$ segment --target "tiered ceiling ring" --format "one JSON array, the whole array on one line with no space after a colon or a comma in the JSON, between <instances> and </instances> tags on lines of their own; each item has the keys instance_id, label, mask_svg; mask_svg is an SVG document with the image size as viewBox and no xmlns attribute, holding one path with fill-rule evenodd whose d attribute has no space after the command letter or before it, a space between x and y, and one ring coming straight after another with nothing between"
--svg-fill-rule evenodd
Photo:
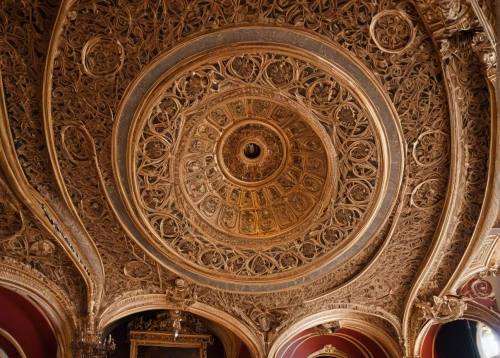
<instances>
[{"instance_id":1,"label":"tiered ceiling ring","mask_svg":"<svg viewBox=\"0 0 500 358\"><path fill-rule=\"evenodd\" d=\"M115 131L115 168L120 196L112 198L116 211L134 238L169 268L200 282L229 290L248 291L267 291L287 288L321 276L343 263L364 246L385 220L393 206L402 171L402 153L400 135L390 106L374 83L357 63L338 49L292 29L251 28L229 29L190 40L159 56L133 83L123 101Z\"/></svg>"},{"instance_id":2,"label":"tiered ceiling ring","mask_svg":"<svg viewBox=\"0 0 500 358\"><path fill-rule=\"evenodd\" d=\"M179 200L186 198L185 212L197 212L192 221L206 234L228 243L238 241L239 246L253 247L270 246L272 242L278 243L284 240L289 232L296 232L310 221L309 217L314 215L324 198L328 197L335 180L330 174L332 161L327 157L328 150L324 147L320 137L297 112L265 97L252 97L244 90L235 93L229 92L230 100L219 105L208 104L208 113L199 119L186 124L187 133L180 143L181 148L175 158L174 181L180 184ZM143 200L142 205L149 206Z\"/></svg>"}]
</instances>

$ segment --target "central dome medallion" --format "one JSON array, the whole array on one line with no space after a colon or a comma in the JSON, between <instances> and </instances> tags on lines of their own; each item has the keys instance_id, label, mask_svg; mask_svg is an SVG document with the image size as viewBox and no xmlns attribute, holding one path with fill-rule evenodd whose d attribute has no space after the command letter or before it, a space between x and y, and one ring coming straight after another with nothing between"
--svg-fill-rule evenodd
<instances>
[{"instance_id":1,"label":"central dome medallion","mask_svg":"<svg viewBox=\"0 0 500 358\"><path fill-rule=\"evenodd\" d=\"M229 29L212 36L228 44L217 47L217 51L199 50L200 43L209 48L213 42L205 39L195 40L159 57L137 80L123 104L115 134L117 149L115 153L118 180L123 183L121 195L130 218L129 226L135 238L168 267L180 273L209 284L236 290L270 290L295 285L323 274L344 262L361 249L380 226L393 202L393 195L386 196L389 176L397 183L398 167L392 172L388 150L398 159L398 138L388 143L384 125L388 125L392 137L397 136L390 112L368 78L364 82L378 101L386 119L380 119L364 90L334 63L290 46L257 42L231 43L239 34ZM279 30L249 29L246 36L280 36L279 41L298 41L302 44L316 43L300 41L300 34L288 38ZM335 50L317 43L322 52L348 66L353 64ZM354 73L363 80L362 72Z\"/></svg>"},{"instance_id":2,"label":"central dome medallion","mask_svg":"<svg viewBox=\"0 0 500 358\"><path fill-rule=\"evenodd\" d=\"M284 162L285 157L284 148L283 137L279 135L273 127L261 122L254 123L251 121L247 122L239 123L232 128L220 146L219 156L222 162L222 169L226 171L227 176L233 179L249 186L262 184L270 177L272 178Z\"/></svg>"},{"instance_id":3,"label":"central dome medallion","mask_svg":"<svg viewBox=\"0 0 500 358\"><path fill-rule=\"evenodd\" d=\"M236 237L266 239L266 246L273 239L283 239L282 235L290 230L311 224L305 219L317 210L329 195L335 179L327 180L336 157L327 153L333 153L333 148L328 148L323 140L330 140L322 128L313 129L306 119L284 99L278 101L261 96L257 97L237 90L226 95L217 96L217 105L208 104L208 111L200 116L191 117L179 149L176 181L183 190L178 199L187 198L188 211L198 213L192 220L202 230L212 235L215 230L227 237L223 241L233 241ZM239 241L244 244L254 246L255 242ZM271 93L264 91L265 95L272 97Z\"/></svg>"}]
</instances>

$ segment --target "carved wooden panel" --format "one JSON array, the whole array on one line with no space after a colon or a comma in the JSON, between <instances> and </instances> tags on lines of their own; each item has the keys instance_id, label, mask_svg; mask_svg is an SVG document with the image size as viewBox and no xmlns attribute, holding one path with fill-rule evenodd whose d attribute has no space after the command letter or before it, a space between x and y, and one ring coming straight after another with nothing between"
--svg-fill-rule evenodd
<instances>
[{"instance_id":1,"label":"carved wooden panel","mask_svg":"<svg viewBox=\"0 0 500 358\"><path fill-rule=\"evenodd\" d=\"M162 0L139 3L127 0L43 2L4 1L0 6L0 66L4 96L1 105L2 148L21 169L8 180L25 179L30 185L26 198L43 197L64 223L74 237L48 235L29 209L7 197L0 197L0 253L13 265L29 265L57 286L80 308L87 295L86 317L91 322L115 304L165 293L168 302L188 310L198 304L228 312L259 337L262 351L290 327L314 313L346 307L375 315L380 327L397 339L402 331L409 346L423 323L414 300L429 301L457 283L458 271L472 259L470 252L484 240L485 220L491 149L492 81L495 77L496 57L491 47L495 8L491 1L427 0L403 1L212 1ZM86 295L77 268L64 254L76 242L104 273Z\"/></svg>"}]
</instances>

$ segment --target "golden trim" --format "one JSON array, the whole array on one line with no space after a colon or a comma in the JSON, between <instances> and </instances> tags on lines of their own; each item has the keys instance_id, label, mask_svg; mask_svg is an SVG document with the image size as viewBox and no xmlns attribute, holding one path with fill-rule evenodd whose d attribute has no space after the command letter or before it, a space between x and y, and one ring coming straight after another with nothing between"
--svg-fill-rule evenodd
<instances>
[{"instance_id":1,"label":"golden trim","mask_svg":"<svg viewBox=\"0 0 500 358\"><path fill-rule=\"evenodd\" d=\"M47 285L48 280L43 280L43 275L35 270L19 269L11 265L6 265L0 262L0 285L21 295L33 304L33 305L47 321L55 334L58 346L58 354L62 357L71 357L71 344L76 323L76 318L71 310L70 305L64 293L58 286L52 285Z\"/></svg>"},{"instance_id":2,"label":"golden trim","mask_svg":"<svg viewBox=\"0 0 500 358\"><path fill-rule=\"evenodd\" d=\"M354 345L368 358L374 358L372 353L370 350L366 348L366 346L357 339L346 334L336 332L331 335L336 336L345 340L346 340Z\"/></svg>"},{"instance_id":3,"label":"golden trim","mask_svg":"<svg viewBox=\"0 0 500 358\"><path fill-rule=\"evenodd\" d=\"M432 346L431 348L432 358L436 357L435 356L435 343L440 330L442 327L442 325L440 325L437 329L435 333L432 342Z\"/></svg>"},{"instance_id":4,"label":"golden trim","mask_svg":"<svg viewBox=\"0 0 500 358\"><path fill-rule=\"evenodd\" d=\"M324 356L340 358L351 358L350 356L343 352L338 350L333 346L329 344L326 344L322 349L315 352L309 355L307 358L314 358L319 356L323 357Z\"/></svg>"},{"instance_id":5,"label":"golden trim","mask_svg":"<svg viewBox=\"0 0 500 358\"><path fill-rule=\"evenodd\" d=\"M181 41L166 52L166 53L159 56L149 64L147 69L142 70L128 89L122 101L116 117L115 128L113 132L113 152L112 159L115 177L120 178L123 173L123 169L119 167L117 155L118 148L120 143L124 143L124 133L118 133L117 129L127 101L136 86L143 78L148 69L157 65L161 60L177 50L185 44L195 41L214 33L213 30L199 37L194 38L187 41ZM386 97L387 95L376 80L373 79L373 75L364 69L357 59L353 59L351 54L347 53L334 44L323 44L333 50L331 51L341 52L344 57L362 68L363 76L367 76L370 80L370 85L375 87L382 98L384 98L384 103L392 114L391 118L397 118L395 110L390 102ZM138 229L142 231L141 227L137 228L136 223L132 228L132 220L137 214L128 199L128 195L122 191L125 189L120 185L117 189L121 198L120 208L113 207L113 211L120 217L124 211L128 212L127 217L123 216L121 220L131 227L125 227L129 233ZM249 290L248 286L253 284L252 292L264 290L270 290L266 287L270 285L275 286L279 284L277 280L283 280L285 277L277 277L265 284L260 282L248 283L248 278L244 281L233 284L229 288L228 283L224 285L226 290L234 291ZM206 284L215 285L211 275L204 272L199 272L191 273L192 269L197 269L186 263L188 268L181 266L174 262L170 262L169 269L184 275L188 274L197 276L191 278ZM385 165L391 165L391 170L398 172L397 185L393 186L394 182L391 183L391 191L398 187L402 180L402 168L405 162L397 160L391 160L386 161ZM401 151L396 151L398 154L403 152L403 145L401 139L401 129L397 121L393 121L397 132L392 134L398 137L398 141L393 141L392 144L399 147ZM147 243L138 243L143 247L153 248L161 252L165 251L163 247L159 247L157 243L147 240ZM392 192L392 194L387 196L388 200L384 205L387 207L393 207L397 197L396 192ZM371 100L366 95L363 90L358 88L357 91L362 98L364 103L371 103ZM325 268L323 271L312 268L306 274L323 275L327 273ZM353 81L349 79L351 76L336 67L337 72L342 72L342 76L349 83L353 86ZM317 39L317 35L306 32L298 29L293 31L315 39ZM253 30L262 29L270 30L272 27L258 26L247 26ZM376 230L372 228L376 233L387 219L387 215L381 219L382 221ZM387 148L384 148L387 154L387 158L394 158L395 154L393 148L391 153L387 153ZM235 31L230 26L228 29L220 30L217 32L222 32ZM378 128L381 132L385 133L384 135L387 139L385 128ZM324 62L331 66L330 62L320 58L320 61ZM284 289L284 283L279 286L274 289ZM150 87L149 91L159 84L157 82ZM280 28L274 28L275 31L284 31ZM354 245L354 239L348 247ZM372 110L376 112L375 108L372 103ZM143 233L140 237L148 237ZM374 206L373 210L376 211L378 208ZM130 113L130 108L126 110ZM388 183L384 184L387 188ZM388 173L387 167L385 172ZM363 248L359 247L360 251Z\"/></svg>"},{"instance_id":6,"label":"golden trim","mask_svg":"<svg viewBox=\"0 0 500 358\"><path fill-rule=\"evenodd\" d=\"M131 345L130 354L130 358L137 358L138 350L138 346L157 346L168 347L191 348L199 348L199 358L207 358L207 345L212 342L212 335L192 334L179 334L175 339L173 333L150 331L139 331L133 330L129 332Z\"/></svg>"},{"instance_id":7,"label":"golden trim","mask_svg":"<svg viewBox=\"0 0 500 358\"><path fill-rule=\"evenodd\" d=\"M18 352L18 353L21 357L22 358L26 358L26 356L23 350L19 344L14 338L13 336L12 336L5 330L0 327L0 336L2 336L6 338L15 348Z\"/></svg>"},{"instance_id":8,"label":"golden trim","mask_svg":"<svg viewBox=\"0 0 500 358\"><path fill-rule=\"evenodd\" d=\"M500 203L498 197L500 178L500 146L498 139L500 136L500 127L498 124L498 116L495 98L497 98L495 89L492 83L485 78L488 88L490 100L490 131L491 131L487 174L488 178L480 215L476 223L472 237L465 251L459 264L456 268L452 276L443 290L442 293L452 292L459 287L461 276L473 260L475 256L488 236L489 232L495 221L499 211Z\"/></svg>"},{"instance_id":9,"label":"golden trim","mask_svg":"<svg viewBox=\"0 0 500 358\"><path fill-rule=\"evenodd\" d=\"M92 269L93 267L87 259L85 255L73 239L64 225L52 208L40 194L30 185L25 176L15 150L15 146L12 138L6 110L5 97L2 72L0 70L0 94L2 98L0 100L0 162L2 169L8 180L8 184L19 199L37 218L45 229L60 245L63 250L74 263L81 275L88 289L92 290L95 283L95 277L85 270L84 267ZM51 218L57 218L57 222L61 231L71 240L72 248L66 243L42 210L40 204L44 206Z\"/></svg>"},{"instance_id":10,"label":"golden trim","mask_svg":"<svg viewBox=\"0 0 500 358\"><path fill-rule=\"evenodd\" d=\"M451 139L452 139L449 184L446 194L446 200L435 235L426 258L420 267L405 303L405 309L403 319L403 330L406 343L406 356L413 349L417 349L410 328L412 316L412 310L419 291L427 277L434 270L438 270L435 266L440 264L437 259L444 248L443 246L450 240L450 232L458 222L458 214L456 210L464 200L462 190L464 186L467 169L466 160L469 154L468 149L463 147L461 143L467 143L462 126L464 121L459 106L462 103L457 96L460 91L452 83L451 77L456 75L451 64L445 62L446 51L442 51L441 61L444 77L445 88L447 93L451 126ZM499 132L496 121L496 98L494 86L485 78L490 96L491 129L486 188L484 197L481 203L481 211L476 223L471 239L458 264L455 268L440 295L445 295L454 291L460 281L460 276L474 258L496 217L498 210L498 201L494 194L497 190L500 173L497 169L500 151L496 138L498 137ZM429 5L424 3L416 8L433 38L436 47L441 46L441 51L445 48L444 43L440 43L443 32L450 38L457 35L453 27L447 28L440 22L432 24L435 18L423 15ZM465 16L463 12L454 20L459 22L465 20ZM464 49L456 47L455 51L464 51ZM444 40L449 46L449 40Z\"/></svg>"}]
</instances>

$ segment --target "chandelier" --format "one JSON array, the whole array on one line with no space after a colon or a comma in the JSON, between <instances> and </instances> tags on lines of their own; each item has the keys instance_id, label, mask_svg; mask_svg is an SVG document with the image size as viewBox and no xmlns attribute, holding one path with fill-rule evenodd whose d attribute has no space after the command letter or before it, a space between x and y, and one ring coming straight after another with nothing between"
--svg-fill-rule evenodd
<instances>
[{"instance_id":1,"label":"chandelier","mask_svg":"<svg viewBox=\"0 0 500 358\"><path fill-rule=\"evenodd\" d=\"M92 335L88 338L86 340L83 331L79 340L78 339L76 334L73 342L72 343L73 356L80 358L105 358L109 356L116 349L116 345L110 333L108 337L103 339L102 334L96 335Z\"/></svg>"}]
</instances>

